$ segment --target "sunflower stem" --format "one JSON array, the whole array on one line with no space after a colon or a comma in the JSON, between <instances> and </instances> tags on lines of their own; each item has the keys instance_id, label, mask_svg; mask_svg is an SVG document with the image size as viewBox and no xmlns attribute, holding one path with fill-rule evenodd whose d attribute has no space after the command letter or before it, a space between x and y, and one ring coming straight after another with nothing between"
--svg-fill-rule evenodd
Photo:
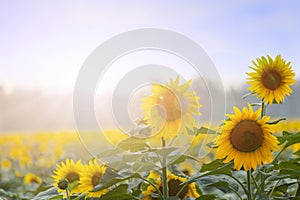
<instances>
[{"instance_id":1,"label":"sunflower stem","mask_svg":"<svg viewBox=\"0 0 300 200\"><path fill-rule=\"evenodd\" d=\"M70 197L69 190L70 189L66 188L66 192L67 200L70 200Z\"/></svg>"},{"instance_id":2,"label":"sunflower stem","mask_svg":"<svg viewBox=\"0 0 300 200\"><path fill-rule=\"evenodd\" d=\"M281 180L278 180L274 185L269 195L269 200L271 198L274 191L276 187Z\"/></svg>"},{"instance_id":3,"label":"sunflower stem","mask_svg":"<svg viewBox=\"0 0 300 200\"><path fill-rule=\"evenodd\" d=\"M251 174L250 174L256 189L258 189L258 185L254 176L252 172Z\"/></svg>"},{"instance_id":4,"label":"sunflower stem","mask_svg":"<svg viewBox=\"0 0 300 200\"><path fill-rule=\"evenodd\" d=\"M265 104L263 100L262 101L262 106L261 117L262 119L265 114Z\"/></svg>"},{"instance_id":5,"label":"sunflower stem","mask_svg":"<svg viewBox=\"0 0 300 200\"><path fill-rule=\"evenodd\" d=\"M288 146L284 146L280 151L275 157L271 163L274 164L275 164L278 158L281 154L287 147Z\"/></svg>"},{"instance_id":6,"label":"sunflower stem","mask_svg":"<svg viewBox=\"0 0 300 200\"><path fill-rule=\"evenodd\" d=\"M232 178L234 180L241 186L248 198L249 200L249 193L245 187L243 183L241 183L241 181L234 176L232 175L226 175Z\"/></svg>"},{"instance_id":7,"label":"sunflower stem","mask_svg":"<svg viewBox=\"0 0 300 200\"><path fill-rule=\"evenodd\" d=\"M163 187L163 198L164 200L168 198L168 191L167 174L167 156L164 152L162 160L162 171ZM161 138L162 142L162 147L165 148L166 146L166 142L163 137Z\"/></svg>"},{"instance_id":8,"label":"sunflower stem","mask_svg":"<svg viewBox=\"0 0 300 200\"><path fill-rule=\"evenodd\" d=\"M251 195L252 197L251 192L251 174L252 170L251 169L247 171L247 187L249 195L248 196L248 200L252 200Z\"/></svg>"},{"instance_id":9,"label":"sunflower stem","mask_svg":"<svg viewBox=\"0 0 300 200\"><path fill-rule=\"evenodd\" d=\"M159 187L158 189L155 184L154 184L150 181L144 178L140 177L138 178L142 180L143 180L148 183L152 186L154 187L154 188L157 192L159 196L159 199L162 200L163 200L163 196L160 190L159 191Z\"/></svg>"}]
</instances>

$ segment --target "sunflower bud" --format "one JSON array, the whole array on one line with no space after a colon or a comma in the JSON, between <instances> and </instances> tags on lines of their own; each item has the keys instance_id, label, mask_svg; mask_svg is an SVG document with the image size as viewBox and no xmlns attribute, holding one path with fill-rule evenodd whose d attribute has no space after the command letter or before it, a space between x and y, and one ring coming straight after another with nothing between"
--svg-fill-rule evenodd
<instances>
[{"instance_id":1,"label":"sunflower bud","mask_svg":"<svg viewBox=\"0 0 300 200\"><path fill-rule=\"evenodd\" d=\"M67 179L62 179L60 180L59 180L58 184L58 188L64 190L66 190L68 187L69 183Z\"/></svg>"}]
</instances>

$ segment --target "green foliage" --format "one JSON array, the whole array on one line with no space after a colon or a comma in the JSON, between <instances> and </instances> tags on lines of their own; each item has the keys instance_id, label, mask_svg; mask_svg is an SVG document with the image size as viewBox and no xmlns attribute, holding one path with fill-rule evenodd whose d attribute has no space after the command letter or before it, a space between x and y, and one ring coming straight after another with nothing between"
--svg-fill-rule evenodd
<instances>
[{"instance_id":1,"label":"green foliage","mask_svg":"<svg viewBox=\"0 0 300 200\"><path fill-rule=\"evenodd\" d=\"M202 195L195 200L215 200L216 199L215 195L211 194L204 194L206 195Z\"/></svg>"},{"instance_id":2,"label":"green foliage","mask_svg":"<svg viewBox=\"0 0 300 200\"><path fill-rule=\"evenodd\" d=\"M133 152L135 152L149 149L151 147L146 143L145 139L133 136L128 138L127 138L119 143L118 146L120 149L127 150Z\"/></svg>"},{"instance_id":3,"label":"green foliage","mask_svg":"<svg viewBox=\"0 0 300 200\"><path fill-rule=\"evenodd\" d=\"M122 184L112 189L107 193L103 195L98 199L101 200L110 200L114 199L123 200L129 200L140 199L136 197L129 193L128 189L128 185L126 184Z\"/></svg>"},{"instance_id":4,"label":"green foliage","mask_svg":"<svg viewBox=\"0 0 300 200\"><path fill-rule=\"evenodd\" d=\"M294 144L299 143L300 143L300 132L296 133L290 133L286 131L283 131L282 136L277 137L279 142L281 143L279 144L284 144L285 142L285 148L286 148Z\"/></svg>"},{"instance_id":5,"label":"green foliage","mask_svg":"<svg viewBox=\"0 0 300 200\"><path fill-rule=\"evenodd\" d=\"M266 122L266 124L272 125L276 125L277 124L281 121L283 121L287 119L285 118L281 118L277 120L272 122Z\"/></svg>"},{"instance_id":6,"label":"green foliage","mask_svg":"<svg viewBox=\"0 0 300 200\"><path fill-rule=\"evenodd\" d=\"M60 199L58 198L62 199L62 195L58 193L57 188L53 187L51 188L48 189L48 190L41 192L36 196L35 197L33 200L45 200L56 199Z\"/></svg>"}]
</instances>

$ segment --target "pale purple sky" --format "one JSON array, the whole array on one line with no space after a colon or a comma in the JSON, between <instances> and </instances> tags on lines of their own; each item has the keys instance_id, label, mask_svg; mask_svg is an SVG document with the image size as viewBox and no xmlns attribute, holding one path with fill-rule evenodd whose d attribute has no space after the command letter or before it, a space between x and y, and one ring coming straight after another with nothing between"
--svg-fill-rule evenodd
<instances>
[{"instance_id":1,"label":"pale purple sky","mask_svg":"<svg viewBox=\"0 0 300 200\"><path fill-rule=\"evenodd\" d=\"M296 73L300 75L300 15L299 11L300 2L296 0L281 1L275 0L259 1L255 0L235 1L231 0L227 1L144 1L140 0L130 1L64 1L55 0L43 1L38 0L20 1L0 1L0 84L9 89L22 88L46 90L60 92L72 92L76 77L84 61L95 48L108 39L123 32L141 28L157 28L173 30L185 35L202 46L214 62L225 84L230 85L245 82L245 72L249 71L248 67L253 59L268 54L272 55L281 54L286 60L291 61Z\"/></svg>"}]
</instances>

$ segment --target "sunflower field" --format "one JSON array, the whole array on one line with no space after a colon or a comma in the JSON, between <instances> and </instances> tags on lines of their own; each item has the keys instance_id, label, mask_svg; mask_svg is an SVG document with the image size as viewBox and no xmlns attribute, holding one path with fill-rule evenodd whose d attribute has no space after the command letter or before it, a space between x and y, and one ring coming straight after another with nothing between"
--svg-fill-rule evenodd
<instances>
[{"instance_id":1,"label":"sunflower field","mask_svg":"<svg viewBox=\"0 0 300 200\"><path fill-rule=\"evenodd\" d=\"M290 62L285 61L279 54L274 59L268 55L254 60L247 74L248 94L243 97L255 96L257 101L248 103L248 107L239 107L235 106L224 115L224 120L213 124L197 122L197 118L201 115L202 104L201 99L191 88L191 80L183 84L179 78L172 79L164 85L152 83L151 94L141 99L141 107L144 118L137 122L130 134L117 130L92 131L79 134L75 131L65 131L54 133L16 134L0 134L0 200L46 200L50 199L79 200L130 200L134 199L151 200L187 200L238 199L242 200L295 199L300 199L300 119L280 118L268 115L268 109L274 105L281 106L290 95L294 92L291 87L295 84L295 75ZM86 146L93 146L104 150L96 154L87 151ZM82 134L85 139L85 145L82 145Z\"/></svg>"}]
</instances>

